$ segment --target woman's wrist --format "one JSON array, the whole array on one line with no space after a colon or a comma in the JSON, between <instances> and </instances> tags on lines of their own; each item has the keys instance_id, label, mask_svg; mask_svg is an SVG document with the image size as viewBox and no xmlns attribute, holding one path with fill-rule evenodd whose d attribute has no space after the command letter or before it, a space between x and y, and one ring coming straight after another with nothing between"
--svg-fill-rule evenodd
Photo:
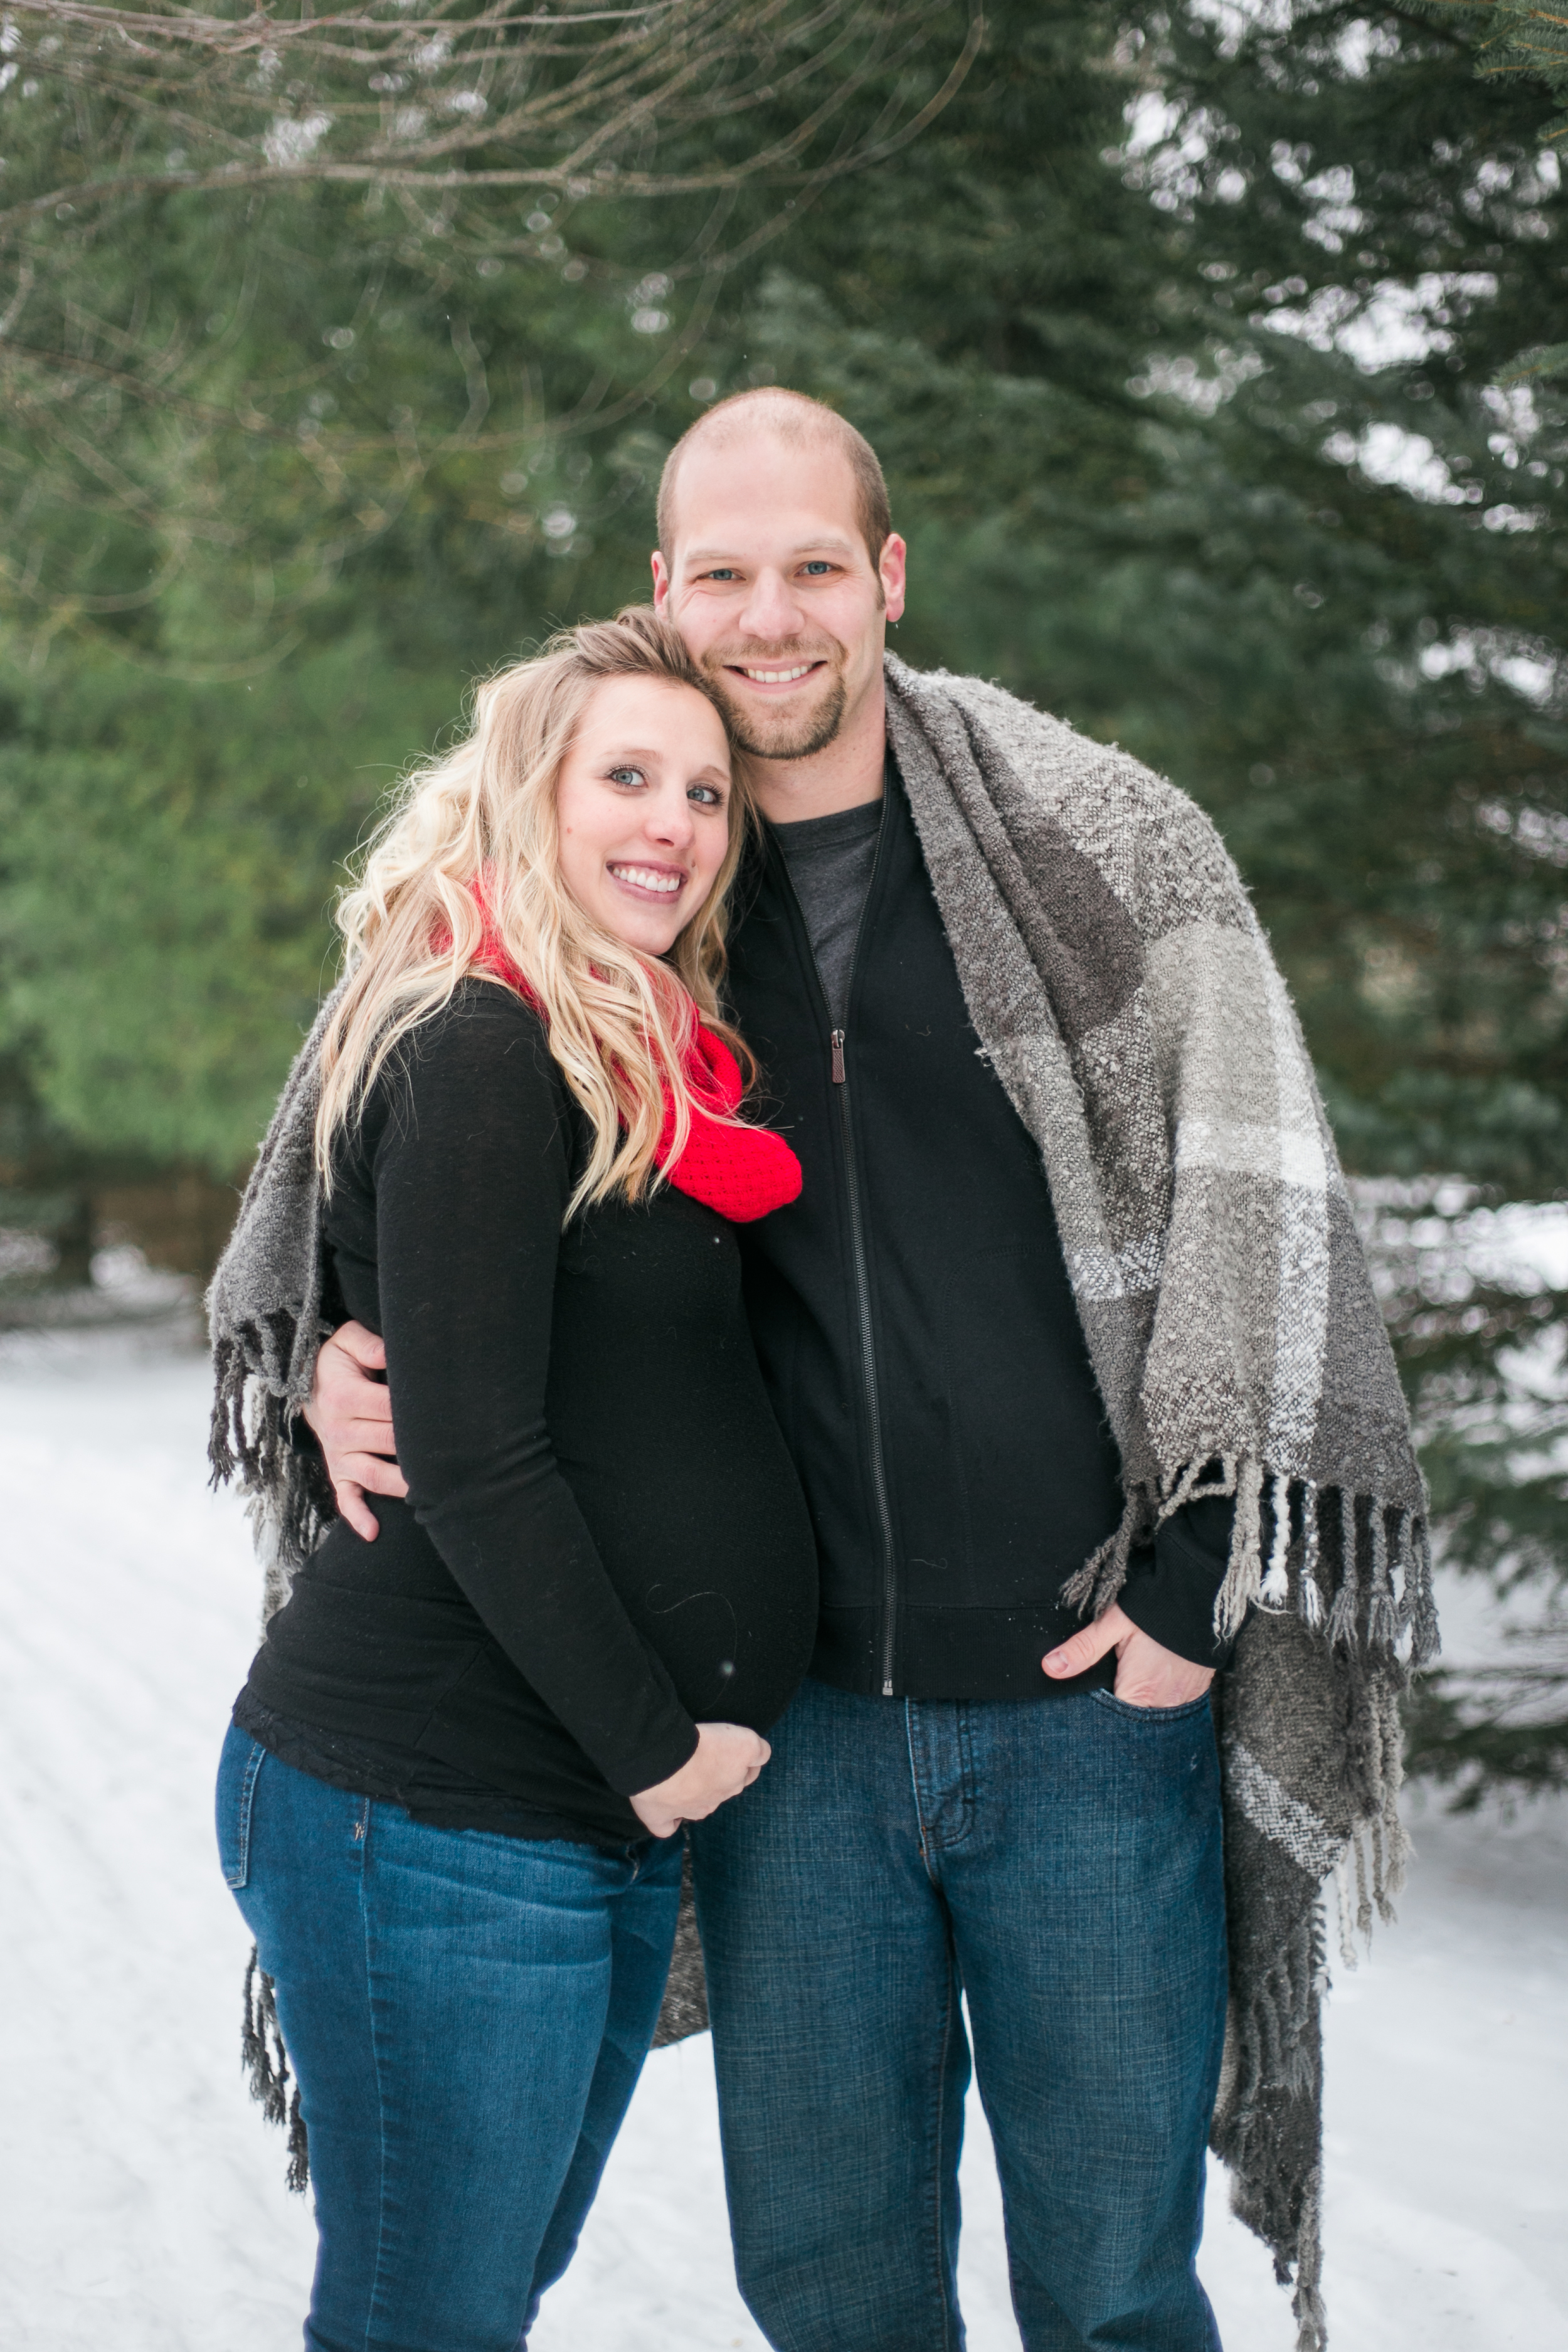
<instances>
[{"instance_id":1,"label":"woman's wrist","mask_svg":"<svg viewBox=\"0 0 1568 2352\"><path fill-rule=\"evenodd\" d=\"M600 1766L615 1793L629 1799L672 1779L690 1763L700 1749L699 1726L682 1711L673 1710L668 1725L635 1754L610 1768Z\"/></svg>"}]
</instances>

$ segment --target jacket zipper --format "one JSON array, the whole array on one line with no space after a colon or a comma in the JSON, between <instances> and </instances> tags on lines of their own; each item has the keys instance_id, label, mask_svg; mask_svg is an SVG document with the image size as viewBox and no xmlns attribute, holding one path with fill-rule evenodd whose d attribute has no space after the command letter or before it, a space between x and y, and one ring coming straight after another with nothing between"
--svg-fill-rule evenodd
<instances>
[{"instance_id":1,"label":"jacket zipper","mask_svg":"<svg viewBox=\"0 0 1568 2352\"><path fill-rule=\"evenodd\" d=\"M830 1034L831 1079L838 1089L845 1152L864 1397L870 1432L872 1477L883 1548L883 1580L882 1696L893 1696L897 1600L895 1549L887 1486L869 1290L869 1281L845 1055L846 1031L836 1027Z\"/></svg>"}]
</instances>

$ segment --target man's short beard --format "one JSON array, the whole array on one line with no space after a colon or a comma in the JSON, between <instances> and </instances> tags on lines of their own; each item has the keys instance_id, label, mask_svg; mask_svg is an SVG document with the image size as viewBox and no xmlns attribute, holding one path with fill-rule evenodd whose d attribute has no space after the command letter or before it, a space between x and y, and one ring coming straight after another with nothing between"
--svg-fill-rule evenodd
<instances>
[{"instance_id":1,"label":"man's short beard","mask_svg":"<svg viewBox=\"0 0 1568 2352\"><path fill-rule=\"evenodd\" d=\"M841 671L833 670L829 690L816 709L805 713L780 712L775 716L755 707L743 708L729 688L723 663L705 664L726 713L733 743L747 757L783 761L805 760L824 750L837 739L843 726L847 706L847 689Z\"/></svg>"}]
</instances>

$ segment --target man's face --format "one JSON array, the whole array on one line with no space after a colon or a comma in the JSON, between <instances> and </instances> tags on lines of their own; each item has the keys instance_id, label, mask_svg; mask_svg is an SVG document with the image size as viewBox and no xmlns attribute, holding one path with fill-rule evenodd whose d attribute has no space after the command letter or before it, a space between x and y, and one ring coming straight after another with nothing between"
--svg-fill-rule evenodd
<instances>
[{"instance_id":1,"label":"man's face","mask_svg":"<svg viewBox=\"0 0 1568 2352\"><path fill-rule=\"evenodd\" d=\"M904 551L902 540L889 538L874 566L858 526L855 479L847 459L828 444L786 444L763 429L732 442L695 446L684 457L677 478L671 548L653 557L656 603L672 617L723 700L740 749L755 758L783 761L808 759L836 740L880 690L885 625L903 611Z\"/></svg>"}]
</instances>

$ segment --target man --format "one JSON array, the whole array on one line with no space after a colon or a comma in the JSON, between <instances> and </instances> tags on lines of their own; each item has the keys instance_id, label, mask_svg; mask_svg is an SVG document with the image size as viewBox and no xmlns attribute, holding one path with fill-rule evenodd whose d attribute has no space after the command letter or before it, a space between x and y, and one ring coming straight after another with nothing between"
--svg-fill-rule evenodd
<instances>
[{"instance_id":1,"label":"man","mask_svg":"<svg viewBox=\"0 0 1568 2352\"><path fill-rule=\"evenodd\" d=\"M1365 1825L1394 1837L1395 1621L1429 1643L1419 1473L1299 1034L1255 920L1211 827L1173 788L976 681L920 677L883 656L903 606L906 560L874 453L844 420L797 394L765 389L717 404L676 446L661 484L654 592L721 692L765 823L731 942L733 1012L763 1064L764 1108L803 1159L802 1201L750 1231L747 1297L763 1364L812 1510L824 1578L816 1656L757 1787L692 1832L738 2272L748 2305L779 2352L936 2352L959 2346L957 2164L971 2032L1004 2190L1014 2302L1026 2351L1206 2352L1219 2337L1194 2266L1227 2000L1220 1773L1207 1691L1241 1634L1226 1727L1233 2033L1215 2142L1237 2167L1238 2207L1295 2274L1303 2347L1318 2343L1316 1889ZM323 1349L310 1411L343 1512L374 1534L363 1491L400 1493L376 1341L351 1328Z\"/></svg>"}]
</instances>

